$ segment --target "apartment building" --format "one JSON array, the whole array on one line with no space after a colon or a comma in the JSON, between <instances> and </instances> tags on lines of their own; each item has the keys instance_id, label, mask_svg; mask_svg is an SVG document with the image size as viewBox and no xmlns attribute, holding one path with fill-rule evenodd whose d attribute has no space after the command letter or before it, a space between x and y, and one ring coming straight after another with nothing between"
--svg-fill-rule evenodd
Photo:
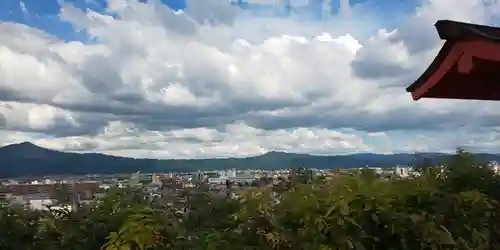
<instances>
[{"instance_id":1,"label":"apartment building","mask_svg":"<svg viewBox=\"0 0 500 250\"><path fill-rule=\"evenodd\" d=\"M26 200L35 200L52 199L56 199L60 188L65 188L70 195L78 200L88 200L92 199L94 195L98 190L99 186L99 182L77 182L73 183L34 183L12 184L4 185L0 191L0 197L13 198L17 197Z\"/></svg>"}]
</instances>

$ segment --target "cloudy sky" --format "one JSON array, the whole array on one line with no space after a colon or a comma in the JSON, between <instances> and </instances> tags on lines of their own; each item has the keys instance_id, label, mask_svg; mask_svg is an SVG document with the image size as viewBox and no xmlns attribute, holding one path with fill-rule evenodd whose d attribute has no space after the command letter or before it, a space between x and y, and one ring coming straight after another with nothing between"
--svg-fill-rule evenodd
<instances>
[{"instance_id":1,"label":"cloudy sky","mask_svg":"<svg viewBox=\"0 0 500 250\"><path fill-rule=\"evenodd\" d=\"M258 155L271 150L317 154L343 154L364 152L387 153L424 151L451 151L458 146L475 151L500 152L500 103L467 101L425 100L414 102L405 89L423 72L442 45L433 26L437 19L448 19L500 26L500 0L435 0L289 0L289 4L276 0L231 1L227 0L106 0L1 0L0 5L0 145L29 141L41 146L65 151L94 152L135 157L174 158L199 158Z\"/></svg>"}]
</instances>

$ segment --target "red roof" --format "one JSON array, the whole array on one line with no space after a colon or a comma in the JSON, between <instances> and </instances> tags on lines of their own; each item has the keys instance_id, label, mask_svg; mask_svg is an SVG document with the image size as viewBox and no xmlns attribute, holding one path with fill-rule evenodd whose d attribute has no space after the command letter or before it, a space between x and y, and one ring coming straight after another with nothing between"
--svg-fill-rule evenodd
<instances>
[{"instance_id":1,"label":"red roof","mask_svg":"<svg viewBox=\"0 0 500 250\"><path fill-rule=\"evenodd\" d=\"M500 100L500 28L458 22L446 20L439 20L435 25L441 39L446 41L434 60L424 73L410 86L405 90L412 93L414 101L423 98L468 99L483 100Z\"/></svg>"}]
</instances>

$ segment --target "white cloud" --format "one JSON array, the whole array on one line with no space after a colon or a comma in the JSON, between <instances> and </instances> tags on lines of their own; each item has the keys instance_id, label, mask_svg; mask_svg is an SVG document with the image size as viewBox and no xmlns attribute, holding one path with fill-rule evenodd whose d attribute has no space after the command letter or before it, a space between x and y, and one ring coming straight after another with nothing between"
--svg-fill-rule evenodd
<instances>
[{"instance_id":1,"label":"white cloud","mask_svg":"<svg viewBox=\"0 0 500 250\"><path fill-rule=\"evenodd\" d=\"M95 136L77 136L46 140L42 139L34 141L38 145L62 150L66 149L85 152L90 151L96 151L120 155L128 155L132 154L137 157L165 157L169 158L196 157L217 157L252 156L261 154L272 150L303 153L313 152L321 154L328 153L367 152L371 150L359 136L318 128L305 128L266 130L250 127L242 123L229 124L219 129L204 128L180 129L165 131L147 131L137 128L134 124L112 121Z\"/></svg>"},{"instance_id":2,"label":"white cloud","mask_svg":"<svg viewBox=\"0 0 500 250\"><path fill-rule=\"evenodd\" d=\"M27 13L28 15L28 11L25 3L23 2L25 1L21 1L19 3L20 5L20 9L22 13L26 15Z\"/></svg>"},{"instance_id":3,"label":"white cloud","mask_svg":"<svg viewBox=\"0 0 500 250\"><path fill-rule=\"evenodd\" d=\"M474 142L478 150L499 150L491 131L500 124L500 110L496 103L425 100L415 103L404 90L426 67L441 45L433 26L435 20L444 18L488 24L497 17L500 6L496 1L471 0L459 5L452 1L427 0L395 30L386 29L370 18L360 22L363 8L346 8L350 14L331 18L325 21L313 21L297 17L288 18L256 17L233 8L226 0L188 1L189 6L185 11L173 12L158 1L150 1L146 4L133 0L109 0L107 13L83 11L67 3L62 5L61 18L95 39L92 43L68 42L36 29L8 22L0 23L0 40L0 99L2 103L0 124L8 131L18 131L1 140L4 144L31 137L40 145L63 150L94 151L141 157L209 157L254 155L270 150L280 150L323 154L357 152L391 152L421 150L448 150ZM458 131L463 137L458 139L447 130ZM394 136L394 130L407 136ZM374 144L372 140L379 140L384 146ZM370 31L371 38L363 39Z\"/></svg>"},{"instance_id":4,"label":"white cloud","mask_svg":"<svg viewBox=\"0 0 500 250\"><path fill-rule=\"evenodd\" d=\"M71 113L70 111L60 109L47 105L38 105L26 103L12 102L4 102L0 104L0 112L2 115L4 121L3 127L7 129L25 131L29 130L36 131L44 131L52 129L56 126L65 123L74 126L78 126L76 119L76 115Z\"/></svg>"}]
</instances>

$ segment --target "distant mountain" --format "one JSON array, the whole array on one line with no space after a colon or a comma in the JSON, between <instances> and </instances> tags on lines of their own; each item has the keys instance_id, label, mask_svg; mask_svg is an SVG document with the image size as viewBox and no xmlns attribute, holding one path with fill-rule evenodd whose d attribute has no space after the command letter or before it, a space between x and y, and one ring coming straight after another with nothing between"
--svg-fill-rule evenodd
<instances>
[{"instance_id":1,"label":"distant mountain","mask_svg":"<svg viewBox=\"0 0 500 250\"><path fill-rule=\"evenodd\" d=\"M19 176L30 176L76 174L102 174L144 172L190 172L198 170L225 169L231 168L242 169L276 169L296 167L305 167L325 169L342 168L353 168L369 166L390 167L397 165L409 165L415 162L415 154L395 154L389 155L367 154L360 154L329 156L317 156L305 154L295 154L280 152L270 152L259 156L243 158L209 159L164 160L154 159L137 159L111 156L93 153L83 154L62 152L40 147L28 142L17 144L0 147L0 178ZM447 155L438 153L423 153L418 156L429 159L436 163L443 162ZM492 154L478 154L477 156L480 160L487 161L495 160L500 161L500 155Z\"/></svg>"}]
</instances>

